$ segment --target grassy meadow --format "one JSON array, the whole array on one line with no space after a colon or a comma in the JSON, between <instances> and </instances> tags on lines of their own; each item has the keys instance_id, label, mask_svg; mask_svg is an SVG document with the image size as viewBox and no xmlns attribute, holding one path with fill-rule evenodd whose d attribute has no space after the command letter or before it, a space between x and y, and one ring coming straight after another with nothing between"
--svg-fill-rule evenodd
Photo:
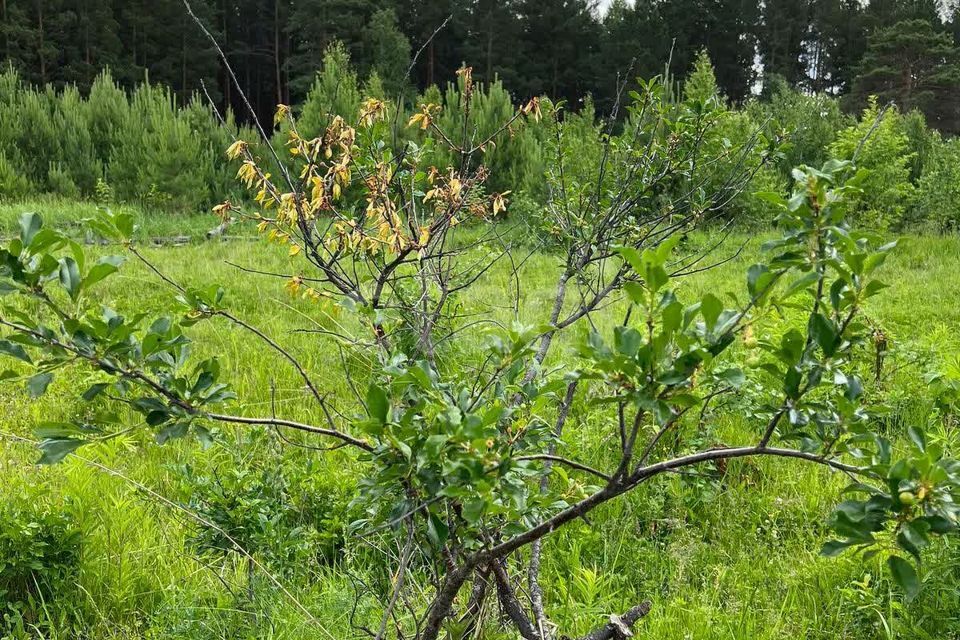
<instances>
[{"instance_id":1,"label":"grassy meadow","mask_svg":"<svg viewBox=\"0 0 960 640\"><path fill-rule=\"evenodd\" d=\"M35 622L47 621L45 636L56 638L363 638L350 626L351 614L366 622L377 617L372 603L362 599L354 612L354 588L358 580L383 580L365 561L363 545L343 544L357 468L349 453L290 446L273 433L259 429L221 428L209 449L188 438L159 447L145 429L82 450L58 466L36 467L37 451L27 442L37 421L67 419L83 409L65 392L86 382L60 375L43 398L31 402L20 385L0 382L0 502L24 501L35 509L67 513L81 531L78 572L53 600L34 603ZM545 542L544 579L549 615L569 635L587 632L613 613L650 598L654 611L636 628L636 637L666 640L808 638L960 638L960 552L942 541L924 566L925 588L916 600L905 605L877 560L872 570L846 557L830 559L818 555L826 534L825 522L846 480L815 465L771 460L731 461L727 468L657 480L550 538ZM883 270L888 289L872 301L867 314L892 345L878 380L873 380L871 354L864 354L868 394L883 395L889 408L875 418L895 441L911 423L928 427L932 438L959 440L934 411L923 374L936 370L960 376L960 238L953 236L905 236ZM328 306L290 296L279 279L245 272L238 267L295 274L303 263L240 227L230 241L196 241L183 246L145 246L143 253L188 286L216 282L226 289L229 310L288 345L334 400L354 393L340 378L324 378L344 365L363 369L364 353L341 353L331 338L297 329L357 331ZM243 558L205 556L196 552L197 523L189 514L195 477L222 478L241 470L255 475L277 467L289 473L287 491L305 523L320 520L328 535L318 545L330 552L293 566L265 563L250 574ZM274 408L292 420L318 420L295 373L273 352L218 320L193 327L196 355L218 355L239 397L235 412L263 415ZM122 313L169 311L173 292L141 265L131 260L98 291L103 303ZM732 235L716 255L735 257L718 268L685 278L681 289L742 293L745 271L758 255L762 235ZM521 322L541 322L547 317L558 257L540 250L522 265ZM596 432L608 415L586 406L574 406L564 446L601 465L612 453ZM493 310L500 321L511 321L511 272L499 264L461 302L466 311ZM0 236L12 235L20 210L40 210L48 224L69 225L93 211L92 205L40 201L0 206ZM216 223L211 216L138 216L144 238L187 234L199 238ZM758 429L735 399L716 410L712 438L730 445ZM467 356L480 348L482 328L444 346ZM624 305L617 302L591 318L602 331L622 319ZM690 249L715 241L705 232L688 239ZM551 356L572 358L572 339ZM776 320L757 326L758 333L777 333ZM14 638L35 636L27 624L12 632ZM302 435L283 435L299 444L318 445ZM491 623L484 637L506 638ZM105 253L122 253L122 247L99 247ZM290 544L306 533L293 531Z\"/></svg>"}]
</instances>

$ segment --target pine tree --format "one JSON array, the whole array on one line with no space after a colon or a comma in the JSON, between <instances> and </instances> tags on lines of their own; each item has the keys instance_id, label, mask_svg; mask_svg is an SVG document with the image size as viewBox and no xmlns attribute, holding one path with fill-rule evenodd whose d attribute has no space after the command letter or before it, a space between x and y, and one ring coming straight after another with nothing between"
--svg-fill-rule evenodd
<instances>
[{"instance_id":1,"label":"pine tree","mask_svg":"<svg viewBox=\"0 0 960 640\"><path fill-rule=\"evenodd\" d=\"M603 33L600 45L600 58L603 63L600 67L595 100L600 111L609 113L613 108L622 84L626 81L625 90L634 89L634 78L650 78L662 72L664 64L669 54L671 41L666 27L658 11L659 4L653 0L635 0L632 4L624 0L614 0L603 17L602 25Z\"/></svg>"},{"instance_id":2,"label":"pine tree","mask_svg":"<svg viewBox=\"0 0 960 640\"><path fill-rule=\"evenodd\" d=\"M424 49L418 58L415 79L420 87L443 83L453 77L456 71L464 61L465 26L468 20L469 4L460 0L408 0L397 3L396 8L403 32L407 35L414 50Z\"/></svg>"},{"instance_id":3,"label":"pine tree","mask_svg":"<svg viewBox=\"0 0 960 640\"><path fill-rule=\"evenodd\" d=\"M671 55L665 51L664 59L671 57L671 73L681 79L692 68L699 50L706 49L713 61L719 86L728 97L735 101L741 101L749 94L754 53L756 4L743 0L665 0L659 8L669 36L675 40Z\"/></svg>"},{"instance_id":4,"label":"pine tree","mask_svg":"<svg viewBox=\"0 0 960 640\"><path fill-rule=\"evenodd\" d=\"M308 139L320 135L327 126L332 115L339 115L350 120L357 114L361 98L357 76L350 64L350 57L344 45L335 41L324 54L322 71L316 74L311 88L303 105L297 123L300 135Z\"/></svg>"},{"instance_id":5,"label":"pine tree","mask_svg":"<svg viewBox=\"0 0 960 640\"><path fill-rule=\"evenodd\" d=\"M720 94L714 69L709 55L705 49L699 52L693 66L683 85L683 94L685 99L706 102L719 99Z\"/></svg>"},{"instance_id":6,"label":"pine tree","mask_svg":"<svg viewBox=\"0 0 960 640\"><path fill-rule=\"evenodd\" d=\"M943 132L952 134L960 132L960 52L954 45L950 33L936 29L928 20L914 19L899 22L872 35L850 97L852 104L864 104L868 96L875 95L883 102L894 101L903 112L916 109L922 112L932 126Z\"/></svg>"},{"instance_id":7,"label":"pine tree","mask_svg":"<svg viewBox=\"0 0 960 640\"><path fill-rule=\"evenodd\" d=\"M518 65L524 64L518 57L518 46L520 27L516 12L516 0L474 0L466 4L467 10L463 19L464 37L461 47L463 62L469 66L473 67L475 79L481 82L491 82L499 78L508 88L516 86L518 75Z\"/></svg>"},{"instance_id":8,"label":"pine tree","mask_svg":"<svg viewBox=\"0 0 960 640\"><path fill-rule=\"evenodd\" d=\"M389 8L376 11L372 16L369 23L364 29L362 34L363 54L362 63L357 66L363 76L376 72L388 94L400 96L407 84L407 71L410 65L410 44L406 37L399 29L395 12Z\"/></svg>"},{"instance_id":9,"label":"pine tree","mask_svg":"<svg viewBox=\"0 0 960 640\"><path fill-rule=\"evenodd\" d=\"M292 42L292 51L289 61L289 71L292 102L299 102L311 87L315 76L323 61L326 50L336 41L341 42L352 59L363 59L363 45L360 35L367 24L377 5L373 0L298 0L293 6L288 27Z\"/></svg>"},{"instance_id":10,"label":"pine tree","mask_svg":"<svg viewBox=\"0 0 960 640\"><path fill-rule=\"evenodd\" d=\"M514 89L521 97L544 94L571 102L578 100L593 88L596 75L601 29L591 10L591 5L585 0L519 0L517 8L522 30L520 49L524 62L518 72L519 76L517 85Z\"/></svg>"},{"instance_id":11,"label":"pine tree","mask_svg":"<svg viewBox=\"0 0 960 640\"><path fill-rule=\"evenodd\" d=\"M801 84L806 76L806 70L802 58L804 54L804 44L808 34L811 0L765 0L759 30L759 51L765 77L780 76L795 86Z\"/></svg>"}]
</instances>

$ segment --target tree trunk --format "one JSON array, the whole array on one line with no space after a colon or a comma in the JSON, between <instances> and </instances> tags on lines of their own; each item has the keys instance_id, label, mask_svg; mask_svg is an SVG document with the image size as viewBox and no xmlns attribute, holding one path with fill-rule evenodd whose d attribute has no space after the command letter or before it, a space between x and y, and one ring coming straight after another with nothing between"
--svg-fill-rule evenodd
<instances>
[{"instance_id":1,"label":"tree trunk","mask_svg":"<svg viewBox=\"0 0 960 640\"><path fill-rule=\"evenodd\" d=\"M7 8L7 0L0 0L0 17L4 25L8 25ZM10 56L9 35L6 28L4 30L4 53L6 58L9 60Z\"/></svg>"},{"instance_id":2,"label":"tree trunk","mask_svg":"<svg viewBox=\"0 0 960 640\"><path fill-rule=\"evenodd\" d=\"M434 74L435 56L433 39L431 37L428 47L428 56L427 83L428 87L434 84Z\"/></svg>"},{"instance_id":3,"label":"tree trunk","mask_svg":"<svg viewBox=\"0 0 960 640\"><path fill-rule=\"evenodd\" d=\"M281 72L280 49L280 33L279 0L274 0L274 53L276 92L277 104L283 104L283 96Z\"/></svg>"},{"instance_id":4,"label":"tree trunk","mask_svg":"<svg viewBox=\"0 0 960 640\"><path fill-rule=\"evenodd\" d=\"M423 631L420 635L419 640L437 640L443 623L449 615L454 601L460 589L472 571L474 567L460 567L448 573L430 607Z\"/></svg>"},{"instance_id":5,"label":"tree trunk","mask_svg":"<svg viewBox=\"0 0 960 640\"><path fill-rule=\"evenodd\" d=\"M43 13L43 0L38 0L36 4L38 11L38 32L39 40L38 55L40 67L41 84L46 84L46 64L44 50L44 36Z\"/></svg>"}]
</instances>

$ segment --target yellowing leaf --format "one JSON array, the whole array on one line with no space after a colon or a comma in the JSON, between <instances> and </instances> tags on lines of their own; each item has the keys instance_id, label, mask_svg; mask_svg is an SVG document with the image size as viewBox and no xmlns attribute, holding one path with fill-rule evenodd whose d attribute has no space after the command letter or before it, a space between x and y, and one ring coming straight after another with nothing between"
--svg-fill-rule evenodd
<instances>
[{"instance_id":1,"label":"yellowing leaf","mask_svg":"<svg viewBox=\"0 0 960 640\"><path fill-rule=\"evenodd\" d=\"M248 147L246 142L238 139L229 146L226 152L227 157L232 160L236 159L245 153Z\"/></svg>"},{"instance_id":2,"label":"yellowing leaf","mask_svg":"<svg viewBox=\"0 0 960 640\"><path fill-rule=\"evenodd\" d=\"M274 126L278 125L287 118L290 112L290 106L282 104L278 104L274 116Z\"/></svg>"}]
</instances>

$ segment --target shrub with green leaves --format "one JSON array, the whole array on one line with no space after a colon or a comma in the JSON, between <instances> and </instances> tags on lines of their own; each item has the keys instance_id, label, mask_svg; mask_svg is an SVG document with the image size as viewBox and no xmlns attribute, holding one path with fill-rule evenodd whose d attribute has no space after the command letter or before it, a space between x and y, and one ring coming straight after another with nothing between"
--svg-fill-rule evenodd
<instances>
[{"instance_id":1,"label":"shrub with green leaves","mask_svg":"<svg viewBox=\"0 0 960 640\"><path fill-rule=\"evenodd\" d=\"M911 169L916 154L910 152L910 141L905 128L904 119L895 106L881 107L874 98L863 113L860 121L840 132L836 141L829 146L829 152L832 156L855 162L857 166L870 172L857 199L853 214L860 223L872 228L883 229L902 226L915 194L915 188L910 181Z\"/></svg>"},{"instance_id":2,"label":"shrub with green leaves","mask_svg":"<svg viewBox=\"0 0 960 640\"><path fill-rule=\"evenodd\" d=\"M221 560L236 559L248 565L252 574L255 563L264 563L279 574L294 573L319 562L328 563L335 561L344 544L349 517L347 507L348 500L335 478L311 478L278 456L267 456L269 462L261 467L245 465L242 457L244 448L238 446L236 450L225 449L212 470L203 472L188 465L184 470L184 482L189 494L189 505L198 518L196 532L191 541L201 555ZM254 435L252 447L268 438L261 433Z\"/></svg>"},{"instance_id":3,"label":"shrub with green leaves","mask_svg":"<svg viewBox=\"0 0 960 640\"><path fill-rule=\"evenodd\" d=\"M7 496L0 503L0 632L11 632L47 628L48 622L46 613L56 601L63 602L70 599L78 569L81 544L80 530L65 511L41 501L31 501L30 496Z\"/></svg>"},{"instance_id":4,"label":"shrub with green leaves","mask_svg":"<svg viewBox=\"0 0 960 640\"><path fill-rule=\"evenodd\" d=\"M935 142L925 164L923 173L918 183L916 201L910 215L912 221L919 224L928 224L942 231L954 231L960 228L960 141L953 139Z\"/></svg>"},{"instance_id":5,"label":"shrub with green leaves","mask_svg":"<svg viewBox=\"0 0 960 640\"><path fill-rule=\"evenodd\" d=\"M851 119L842 113L837 99L821 94L808 95L791 87L782 77L774 76L769 84L769 96L767 100L753 100L744 108L757 123L767 123L773 134L783 137L787 143L781 148L782 157L778 165L784 176L788 175L791 169L799 165L820 166L829 158L829 148L841 131L851 124Z\"/></svg>"}]
</instances>

